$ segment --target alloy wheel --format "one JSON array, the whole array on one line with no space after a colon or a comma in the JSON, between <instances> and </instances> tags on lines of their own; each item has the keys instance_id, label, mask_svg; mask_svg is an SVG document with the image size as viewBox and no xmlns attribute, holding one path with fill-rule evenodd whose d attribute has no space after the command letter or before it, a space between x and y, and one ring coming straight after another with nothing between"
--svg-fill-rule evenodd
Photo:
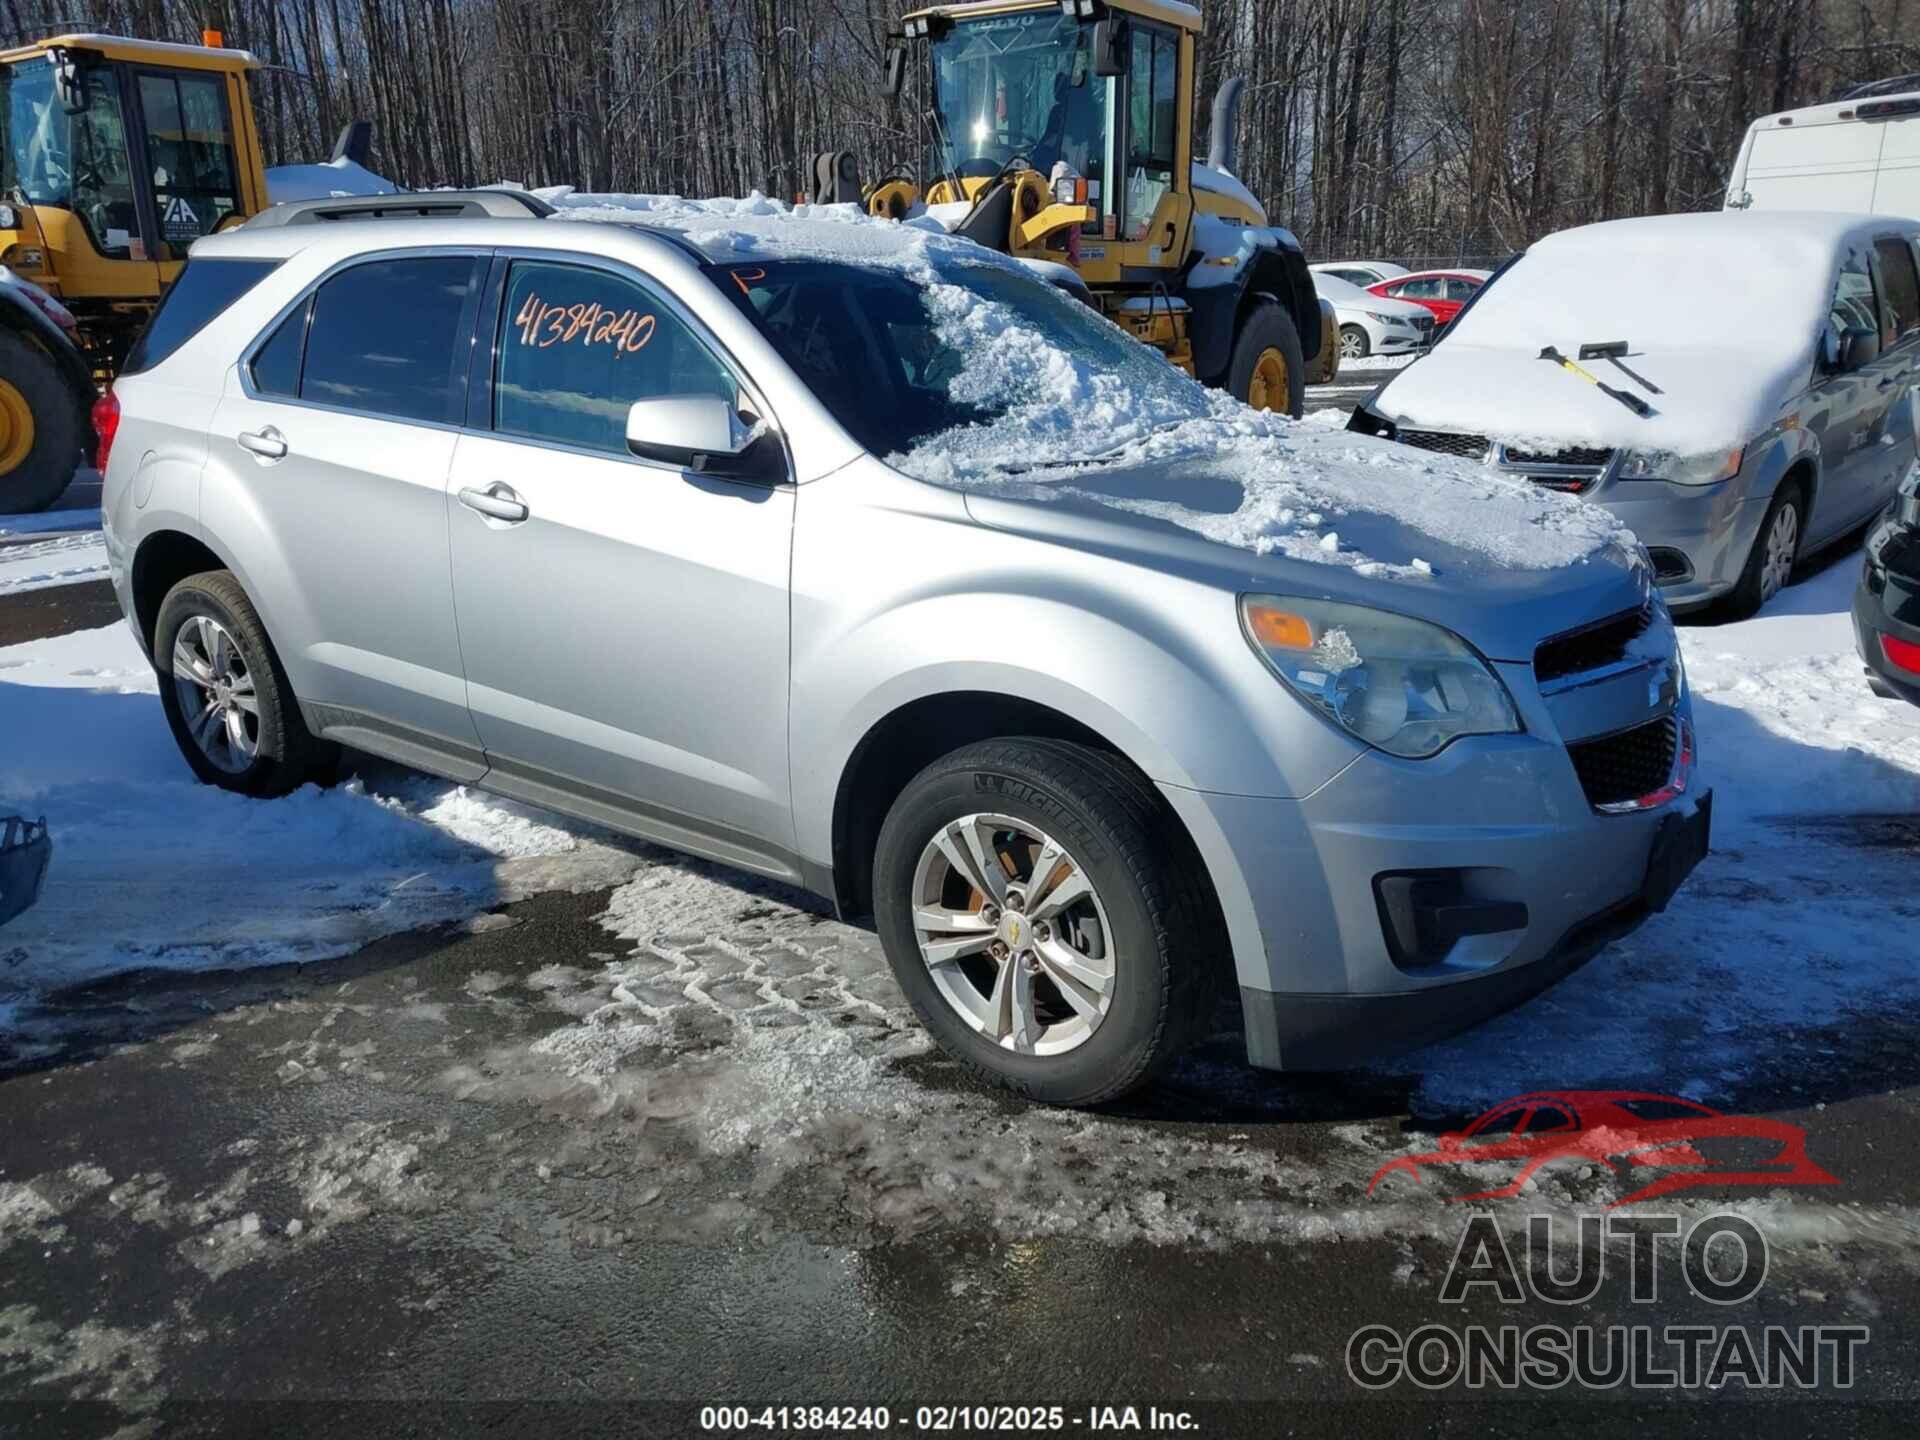
<instances>
[{"instance_id":1,"label":"alloy wheel","mask_svg":"<svg viewBox=\"0 0 1920 1440\"><path fill-rule=\"evenodd\" d=\"M1790 502L1781 506L1774 516L1767 532L1761 577L1761 595L1763 602L1774 597L1788 582L1796 557L1798 537L1798 507Z\"/></svg>"},{"instance_id":2,"label":"alloy wheel","mask_svg":"<svg viewBox=\"0 0 1920 1440\"><path fill-rule=\"evenodd\" d=\"M948 823L926 843L913 877L913 924L921 955L941 996L976 1033L1005 1050L1040 1056L1063 1054L1087 1042L1107 1015L1115 992L1116 963L1106 911L1083 865L1061 844L1028 821L979 812Z\"/></svg>"},{"instance_id":3,"label":"alloy wheel","mask_svg":"<svg viewBox=\"0 0 1920 1440\"><path fill-rule=\"evenodd\" d=\"M1344 360L1356 360L1365 357L1367 352L1364 336L1355 329L1342 330L1340 341L1340 352Z\"/></svg>"},{"instance_id":4,"label":"alloy wheel","mask_svg":"<svg viewBox=\"0 0 1920 1440\"><path fill-rule=\"evenodd\" d=\"M238 774L250 768L259 752L259 703L252 672L233 637L219 621L205 614L190 616L176 635L172 657L173 679L182 717L197 747L209 762L225 773Z\"/></svg>"}]
</instances>

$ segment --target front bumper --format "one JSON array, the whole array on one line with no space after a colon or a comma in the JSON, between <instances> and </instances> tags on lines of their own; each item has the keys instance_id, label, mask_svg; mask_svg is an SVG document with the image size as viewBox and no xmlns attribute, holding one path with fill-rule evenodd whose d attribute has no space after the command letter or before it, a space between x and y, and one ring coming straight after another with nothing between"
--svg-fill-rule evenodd
<instances>
[{"instance_id":1,"label":"front bumper","mask_svg":"<svg viewBox=\"0 0 1920 1440\"><path fill-rule=\"evenodd\" d=\"M1512 684L1528 731L1459 741L1436 757L1412 762L1368 751L1310 797L1288 801L1163 789L1198 844L1225 912L1241 991L1250 1063L1274 1069L1335 1069L1456 1031L1545 989L1666 902L1650 875L1670 872L1674 827L1707 827L1711 804L1697 771L1684 774L1680 794L1644 810L1601 814L1590 800L1544 700ZM1496 919L1480 933L1464 933L1437 954L1397 955L1381 879L1409 874L1449 876L1464 908ZM1691 730L1691 705L1683 691L1666 712ZM1604 706L1603 685L1564 702ZM1645 672L1633 679L1645 705Z\"/></svg>"},{"instance_id":2,"label":"front bumper","mask_svg":"<svg viewBox=\"0 0 1920 1440\"><path fill-rule=\"evenodd\" d=\"M1659 480L1611 481L1588 497L1618 518L1652 551L1666 553L1684 561L1684 570L1659 576L1662 593L1670 609L1681 610L1706 605L1736 587L1765 517L1772 495L1753 495L1744 474L1712 486L1687 486Z\"/></svg>"},{"instance_id":3,"label":"front bumper","mask_svg":"<svg viewBox=\"0 0 1920 1440\"><path fill-rule=\"evenodd\" d=\"M1882 634L1920 645L1920 577L1882 563L1891 550L1920 562L1920 534L1888 521L1870 537L1852 607L1857 646L1876 691L1920 706L1920 677L1890 664L1879 641Z\"/></svg>"}]
</instances>

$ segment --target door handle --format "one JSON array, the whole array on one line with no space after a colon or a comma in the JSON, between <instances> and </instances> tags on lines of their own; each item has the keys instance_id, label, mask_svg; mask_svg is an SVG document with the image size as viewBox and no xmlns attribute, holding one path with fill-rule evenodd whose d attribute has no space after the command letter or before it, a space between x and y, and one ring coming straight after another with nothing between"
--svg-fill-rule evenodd
<instances>
[{"instance_id":1,"label":"door handle","mask_svg":"<svg viewBox=\"0 0 1920 1440\"><path fill-rule=\"evenodd\" d=\"M484 490L473 488L462 488L457 495L460 503L486 517L510 523L519 523L529 518L529 508L510 487L502 482L496 482Z\"/></svg>"},{"instance_id":2,"label":"door handle","mask_svg":"<svg viewBox=\"0 0 1920 1440\"><path fill-rule=\"evenodd\" d=\"M289 447L282 433L270 425L257 432L240 432L236 438L240 447L261 459L271 461L282 459L288 454Z\"/></svg>"}]
</instances>

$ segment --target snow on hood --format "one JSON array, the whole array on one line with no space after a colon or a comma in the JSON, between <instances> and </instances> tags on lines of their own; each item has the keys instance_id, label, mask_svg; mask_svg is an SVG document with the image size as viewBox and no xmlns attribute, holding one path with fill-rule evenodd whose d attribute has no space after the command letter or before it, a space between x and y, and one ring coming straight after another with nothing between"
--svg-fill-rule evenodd
<instances>
[{"instance_id":1,"label":"snow on hood","mask_svg":"<svg viewBox=\"0 0 1920 1440\"><path fill-rule=\"evenodd\" d=\"M1865 216L1725 212L1620 220L1565 231L1538 242L1480 296L1428 358L1404 371L1375 401L1377 411L1403 425L1477 434L1526 445L1653 449L1694 456L1738 448L1771 425L1781 409L1809 380L1841 258L1849 249L1869 247L1876 222ZM1646 419L1538 354L1549 345L1607 384L1638 396L1656 412ZM1631 348L1623 362L1665 392L1651 394L1606 360L1578 361L1580 345L1625 340Z\"/></svg>"},{"instance_id":2,"label":"snow on hood","mask_svg":"<svg viewBox=\"0 0 1920 1440\"><path fill-rule=\"evenodd\" d=\"M1173 369L1158 353L1093 320L1078 302L1049 290L1024 314L955 279L956 267L985 265L1025 273L1018 263L946 232L936 221L876 221L852 205L788 207L757 195L741 200L688 201L677 197L579 194L558 189L539 192L567 220L638 221L678 231L715 263L818 258L891 269L922 284L937 332L963 359L951 386L954 398L999 411L990 422L962 426L888 459L890 465L933 484L1016 499L1096 501L1122 512L1172 522L1220 544L1377 573L1419 577L1435 573L1434 554L1465 564L1553 570L1633 542L1606 511L1455 460L1259 413ZM1058 325L1042 322L1056 304Z\"/></svg>"}]
</instances>

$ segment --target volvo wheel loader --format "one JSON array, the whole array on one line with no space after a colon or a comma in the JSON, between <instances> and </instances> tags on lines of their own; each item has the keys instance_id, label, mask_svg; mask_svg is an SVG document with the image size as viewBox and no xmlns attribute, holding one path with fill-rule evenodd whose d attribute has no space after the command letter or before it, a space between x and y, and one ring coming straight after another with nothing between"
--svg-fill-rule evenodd
<instances>
[{"instance_id":1,"label":"volvo wheel loader","mask_svg":"<svg viewBox=\"0 0 1920 1440\"><path fill-rule=\"evenodd\" d=\"M817 157L813 197L823 203L858 199L875 215L900 219L929 214L953 232L1017 257L1064 267L1056 276L1187 372L1255 407L1302 415L1305 383L1333 378L1338 366L1337 323L1315 292L1301 248L1289 230L1271 225L1257 199L1233 176L1235 115L1242 82L1226 81L1212 106L1211 152L1203 165L1194 156L1195 50L1202 23L1198 9L1177 0L971 0L927 6L906 14L887 58L886 88L921 112L926 156L919 174L896 173L861 187L850 154Z\"/></svg>"},{"instance_id":2,"label":"volvo wheel loader","mask_svg":"<svg viewBox=\"0 0 1920 1440\"><path fill-rule=\"evenodd\" d=\"M213 33L203 47L73 33L0 53L0 355L0 513L46 508L64 490L93 443L87 416L100 384L110 380L195 239L266 208L269 199L248 80L260 63L247 52L222 47Z\"/></svg>"}]
</instances>

